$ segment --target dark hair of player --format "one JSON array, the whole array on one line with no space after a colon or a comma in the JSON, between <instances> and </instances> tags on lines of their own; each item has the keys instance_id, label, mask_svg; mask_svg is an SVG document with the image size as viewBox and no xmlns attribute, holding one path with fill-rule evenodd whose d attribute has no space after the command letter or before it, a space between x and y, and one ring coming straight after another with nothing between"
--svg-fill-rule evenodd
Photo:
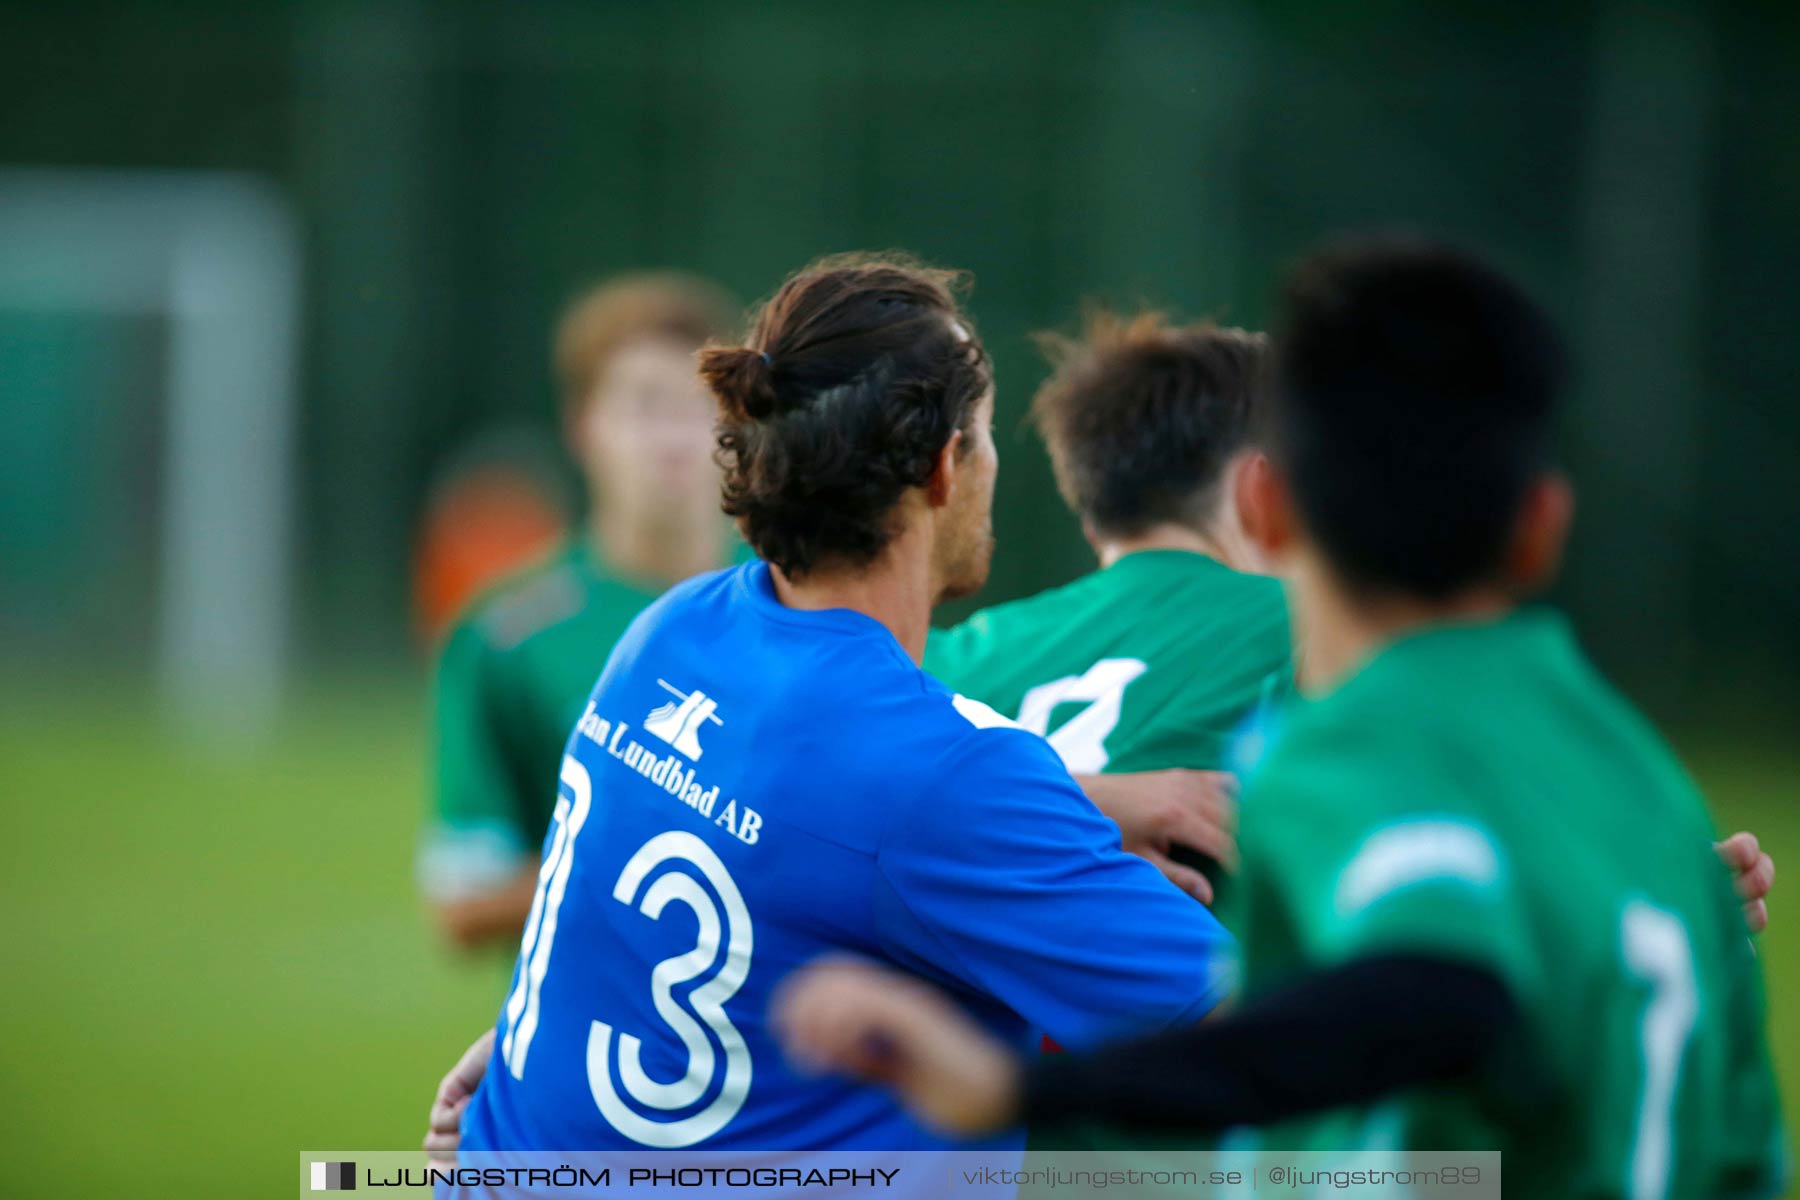
<instances>
[{"instance_id":1,"label":"dark hair of player","mask_svg":"<svg viewBox=\"0 0 1800 1200\"><path fill-rule=\"evenodd\" d=\"M792 275L762 308L747 346L707 349L700 355L700 371L721 403L717 459L723 471L723 504L756 552L794 579L827 564L855 568L875 560L895 534L893 508L907 489L925 484L951 434L967 427L980 399L991 387L990 361L957 299L966 278L894 255L854 255L825 258Z\"/></svg>"},{"instance_id":2,"label":"dark hair of player","mask_svg":"<svg viewBox=\"0 0 1800 1200\"><path fill-rule=\"evenodd\" d=\"M1033 398L1032 419L1048 447L1059 489L1066 502L1097 532L1128 537L1168 521L1202 529L1216 511L1223 470L1232 455L1249 444L1268 346L1265 335L1203 323L1176 326L1154 311L1127 317L1097 309L1089 312L1079 339L1046 332L1037 337L1054 370Z\"/></svg>"},{"instance_id":3,"label":"dark hair of player","mask_svg":"<svg viewBox=\"0 0 1800 1200\"><path fill-rule=\"evenodd\" d=\"M1440 599L1492 578L1501 568L1527 488L1548 467L1553 418L1567 372L1564 351L1546 316L1509 280L1459 251L1422 240L1386 237L1338 244L1299 263L1286 282L1277 337L1277 381L1270 398L1270 452L1284 470L1302 521L1347 585L1360 589Z\"/></svg>"},{"instance_id":4,"label":"dark hair of player","mask_svg":"<svg viewBox=\"0 0 1800 1200\"><path fill-rule=\"evenodd\" d=\"M739 305L721 287L701 277L677 271L626 273L577 295L564 309L553 338L552 359L561 401L566 411L586 400L599 372L621 347L637 341L660 339L697 348L709 341L736 333Z\"/></svg>"}]
</instances>

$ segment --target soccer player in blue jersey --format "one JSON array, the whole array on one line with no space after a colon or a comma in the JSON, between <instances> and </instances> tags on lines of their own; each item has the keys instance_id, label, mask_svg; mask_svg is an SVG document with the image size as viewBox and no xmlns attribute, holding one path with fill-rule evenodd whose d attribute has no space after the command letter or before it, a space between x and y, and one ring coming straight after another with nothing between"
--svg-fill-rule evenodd
<instances>
[{"instance_id":1,"label":"soccer player in blue jersey","mask_svg":"<svg viewBox=\"0 0 1800 1200\"><path fill-rule=\"evenodd\" d=\"M787 973L828 951L852 951L939 984L992 1033L1023 1050L1043 1032L1076 1049L1118 1034L1193 1022L1221 999L1224 934L1208 913L1119 845L1119 831L1082 795L1045 741L938 684L918 668L933 605L981 586L988 569L995 459L989 360L955 297L954 276L890 258L828 259L793 276L762 311L749 345L703 353L702 372L720 401L724 500L760 561L681 584L639 617L615 649L565 750L557 805L513 980L482 1081L461 1122L462 1149L930 1148L948 1145L875 1087L797 1074L780 1055L766 1021L770 996Z\"/></svg>"}]
</instances>

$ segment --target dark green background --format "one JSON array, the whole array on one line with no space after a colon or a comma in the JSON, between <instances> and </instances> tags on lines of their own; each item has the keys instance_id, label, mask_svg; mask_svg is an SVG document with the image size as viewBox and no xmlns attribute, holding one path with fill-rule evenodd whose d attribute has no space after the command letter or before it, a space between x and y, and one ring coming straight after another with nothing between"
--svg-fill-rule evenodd
<instances>
[{"instance_id":1,"label":"dark green background","mask_svg":"<svg viewBox=\"0 0 1800 1200\"><path fill-rule=\"evenodd\" d=\"M405 612L403 567L426 479L450 451L498 417L551 421L545 335L559 303L582 282L617 268L671 263L712 272L749 299L821 251L898 245L976 273L975 310L999 358L1005 461L995 596L1062 579L1086 560L1019 419L1039 370L1023 335L1069 319L1088 294L1258 324L1282 263L1332 230L1404 224L1459 238L1516 271L1553 308L1581 352L1585 386L1564 443L1585 501L1569 598L1609 666L1675 710L1707 682L1785 703L1800 651L1796 620L1800 352L1789 332L1800 315L1795 62L1800 15L1792 6L1024 3L50 4L0 7L0 164L250 169L278 182L303 220L307 272L302 390L303 643L311 663L397 651ZM19 557L0 572L0 601L17 615L33 606ZM8 430L25 396L7 387Z\"/></svg>"}]
</instances>

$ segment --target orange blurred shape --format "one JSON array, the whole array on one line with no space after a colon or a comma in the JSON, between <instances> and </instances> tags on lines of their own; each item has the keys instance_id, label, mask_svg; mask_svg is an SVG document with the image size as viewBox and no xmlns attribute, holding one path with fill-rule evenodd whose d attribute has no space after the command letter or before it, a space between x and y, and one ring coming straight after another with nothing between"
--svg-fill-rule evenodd
<instances>
[{"instance_id":1,"label":"orange blurred shape","mask_svg":"<svg viewBox=\"0 0 1800 1200\"><path fill-rule=\"evenodd\" d=\"M559 504L525 473L512 467L491 465L467 471L438 490L427 507L420 532L414 571L414 618L423 637L432 644L446 633L466 606L500 579L544 557L566 535L566 523Z\"/></svg>"}]
</instances>

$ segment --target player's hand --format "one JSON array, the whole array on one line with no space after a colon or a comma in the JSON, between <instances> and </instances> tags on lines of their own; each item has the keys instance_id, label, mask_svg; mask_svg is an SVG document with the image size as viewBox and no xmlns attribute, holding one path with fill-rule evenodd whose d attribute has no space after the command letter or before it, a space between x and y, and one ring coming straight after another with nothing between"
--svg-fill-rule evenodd
<instances>
[{"instance_id":1,"label":"player's hand","mask_svg":"<svg viewBox=\"0 0 1800 1200\"><path fill-rule=\"evenodd\" d=\"M1017 1123L1020 1063L1003 1045L979 1027L940 992L911 976L856 959L827 959L794 973L780 988L771 1007L775 1032L795 1065L802 1071L842 1073L891 1088L920 1120L946 1133L975 1136Z\"/></svg>"},{"instance_id":2,"label":"player's hand","mask_svg":"<svg viewBox=\"0 0 1800 1200\"><path fill-rule=\"evenodd\" d=\"M471 1045L441 1082L430 1110L423 1146L432 1165L454 1168L456 1164L460 1137L460 1121L469 1101L484 1076L493 1046L494 1030L490 1028Z\"/></svg>"},{"instance_id":3,"label":"player's hand","mask_svg":"<svg viewBox=\"0 0 1800 1200\"><path fill-rule=\"evenodd\" d=\"M1721 859L1733 873L1735 888L1742 901L1745 920L1752 933L1760 933L1769 923L1766 899L1772 887L1775 867L1772 858L1761 849L1755 836L1748 832L1741 832L1715 844L1715 849Z\"/></svg>"},{"instance_id":4,"label":"player's hand","mask_svg":"<svg viewBox=\"0 0 1800 1200\"><path fill-rule=\"evenodd\" d=\"M1201 872L1170 858L1175 846L1186 846L1207 855L1229 870L1236 868L1237 854L1235 846L1237 779L1228 772L1171 769L1127 774L1082 776L1077 779L1092 802L1121 828L1121 847L1152 862L1177 886L1207 905L1214 899L1211 885Z\"/></svg>"}]
</instances>

